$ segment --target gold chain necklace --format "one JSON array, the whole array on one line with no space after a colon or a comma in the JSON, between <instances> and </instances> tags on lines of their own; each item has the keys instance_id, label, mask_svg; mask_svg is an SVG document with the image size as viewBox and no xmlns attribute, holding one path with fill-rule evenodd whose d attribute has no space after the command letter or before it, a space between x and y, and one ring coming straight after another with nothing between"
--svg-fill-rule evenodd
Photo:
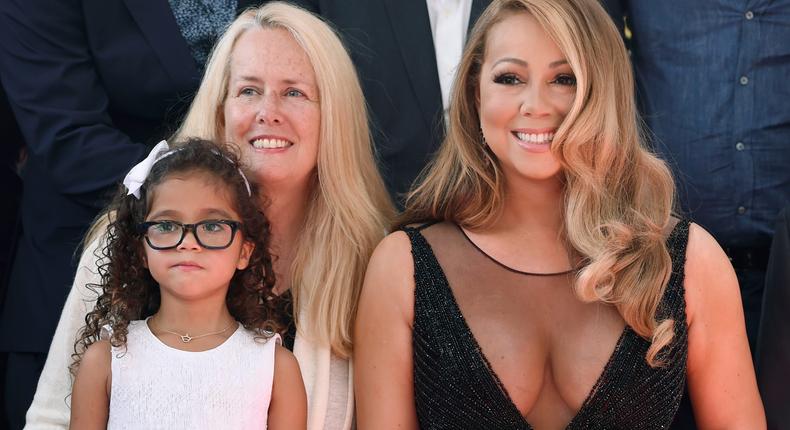
<instances>
[{"instance_id":1,"label":"gold chain necklace","mask_svg":"<svg viewBox=\"0 0 790 430\"><path fill-rule=\"evenodd\" d=\"M220 331L213 332L199 335L195 336L191 336L187 333L183 334L173 331L160 328L161 331L178 336L183 343L188 343L193 340L209 336L216 335L226 332L230 328L231 328L236 321L234 321ZM153 324L153 317L152 322Z\"/></svg>"}]
</instances>

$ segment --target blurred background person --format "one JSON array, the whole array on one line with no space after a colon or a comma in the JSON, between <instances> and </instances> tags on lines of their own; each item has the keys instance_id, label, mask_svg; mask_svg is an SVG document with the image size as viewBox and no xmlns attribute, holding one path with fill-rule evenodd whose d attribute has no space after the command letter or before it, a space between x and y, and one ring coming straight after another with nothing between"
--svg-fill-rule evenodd
<instances>
[{"instance_id":1,"label":"blurred background person","mask_svg":"<svg viewBox=\"0 0 790 430\"><path fill-rule=\"evenodd\" d=\"M637 81L637 97L643 117L653 135L653 147L670 165L678 184L678 203L684 214L708 230L722 246L736 271L742 299L748 339L753 356L759 327L766 268L774 225L781 209L790 203L790 88L787 82L790 65L790 0L761 0L748 2L728 0L693 2L677 0L651 1L604 0L604 5L622 32L627 24L631 36L627 41ZM678 416L678 428L694 428L691 411L682 409Z\"/></svg>"},{"instance_id":2,"label":"blurred background person","mask_svg":"<svg viewBox=\"0 0 790 430\"><path fill-rule=\"evenodd\" d=\"M785 429L790 427L790 387L787 377L787 369L790 362L790 292L790 241L790 206L787 206L782 212L776 224L766 276L766 280L759 334L754 355L758 386L763 400L770 429Z\"/></svg>"}]
</instances>

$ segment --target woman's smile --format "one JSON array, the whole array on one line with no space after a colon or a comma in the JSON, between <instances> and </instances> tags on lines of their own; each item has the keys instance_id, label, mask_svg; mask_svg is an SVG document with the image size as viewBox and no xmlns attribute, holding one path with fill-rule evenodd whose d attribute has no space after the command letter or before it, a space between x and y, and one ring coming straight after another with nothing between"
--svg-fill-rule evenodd
<instances>
[{"instance_id":1,"label":"woman's smile","mask_svg":"<svg viewBox=\"0 0 790 430\"><path fill-rule=\"evenodd\" d=\"M541 153L550 151L552 142L557 128L544 128L542 129L520 129L512 130L511 134L515 137L517 144L529 152Z\"/></svg>"}]
</instances>

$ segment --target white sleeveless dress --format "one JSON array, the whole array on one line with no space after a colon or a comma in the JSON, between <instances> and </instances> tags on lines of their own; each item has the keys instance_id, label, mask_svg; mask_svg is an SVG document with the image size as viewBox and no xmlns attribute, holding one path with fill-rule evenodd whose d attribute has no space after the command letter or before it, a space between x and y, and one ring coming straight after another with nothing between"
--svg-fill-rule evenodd
<instances>
[{"instance_id":1,"label":"white sleeveless dress","mask_svg":"<svg viewBox=\"0 0 790 430\"><path fill-rule=\"evenodd\" d=\"M108 429L266 429L273 380L275 344L281 340L278 335L268 339L256 339L254 334L241 326L223 343L215 348L200 353L177 350L166 345L153 335L145 321L134 321L129 324L126 348L112 348L111 372L112 376Z\"/></svg>"}]
</instances>

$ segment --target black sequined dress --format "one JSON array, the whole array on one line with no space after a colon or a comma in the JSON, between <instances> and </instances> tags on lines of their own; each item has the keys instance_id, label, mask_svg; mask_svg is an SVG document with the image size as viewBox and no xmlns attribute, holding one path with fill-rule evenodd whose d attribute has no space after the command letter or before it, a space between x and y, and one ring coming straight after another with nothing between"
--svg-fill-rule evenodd
<instances>
[{"instance_id":1,"label":"black sequined dress","mask_svg":"<svg viewBox=\"0 0 790 430\"><path fill-rule=\"evenodd\" d=\"M523 272L516 273L482 253L455 224L442 223L404 229L411 241L416 283L413 336L414 384L417 415L421 429L533 429L513 402L482 351L465 318L450 286L476 274L479 266L495 264L483 269L495 273L491 268L500 265L500 272L473 281L489 285L493 282L525 282ZM683 283L683 271L689 224L685 219L676 225L667 239L673 270L659 308L659 319L672 318L675 322L675 335L671 343L660 355L666 363L664 367L651 368L644 359L649 343L626 326L600 376L567 429L665 429L670 427L684 391L687 354L687 332ZM456 260L463 260L445 273L449 254Z\"/></svg>"}]
</instances>

